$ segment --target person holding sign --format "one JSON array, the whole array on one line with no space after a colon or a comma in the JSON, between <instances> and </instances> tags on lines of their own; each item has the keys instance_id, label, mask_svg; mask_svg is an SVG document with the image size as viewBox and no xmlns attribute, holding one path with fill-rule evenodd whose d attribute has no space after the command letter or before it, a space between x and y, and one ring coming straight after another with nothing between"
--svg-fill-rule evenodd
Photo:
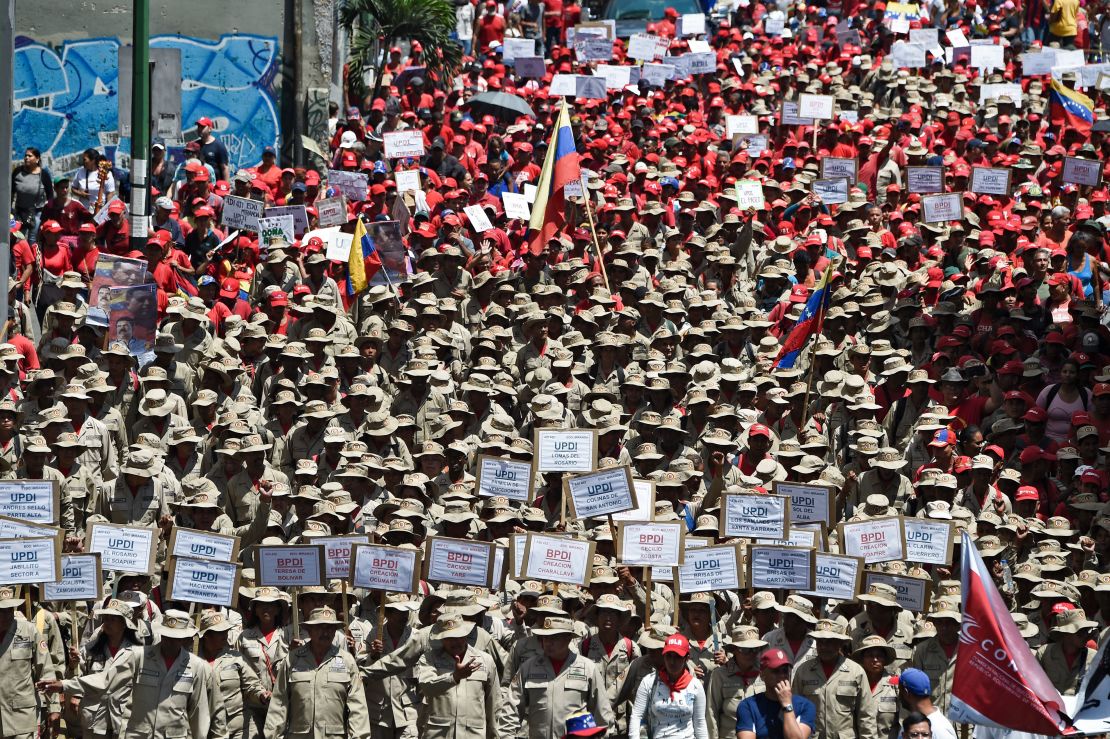
<instances>
[{"instance_id":1,"label":"person holding sign","mask_svg":"<svg viewBox=\"0 0 1110 739\"><path fill-rule=\"evenodd\" d=\"M644 677L639 685L629 721L629 737L640 737L641 725L646 726L648 739L709 739L706 718L706 699L702 684L687 666L690 646L686 636L675 634L668 637L662 651L662 668Z\"/></svg>"},{"instance_id":2,"label":"person holding sign","mask_svg":"<svg viewBox=\"0 0 1110 739\"><path fill-rule=\"evenodd\" d=\"M842 650L851 640L842 624L828 619L818 621L811 634L816 643L816 655L799 665L792 681L793 691L812 701L816 707L815 727L818 737L836 737L840 739L866 739L876 736L876 705L865 672L859 664L846 658Z\"/></svg>"},{"instance_id":3,"label":"person holding sign","mask_svg":"<svg viewBox=\"0 0 1110 739\"><path fill-rule=\"evenodd\" d=\"M432 739L497 739L496 719L501 709L502 700L497 667L489 655L472 647L467 638L476 625L455 615L441 615L430 630L430 650L421 656L413 675L425 702L419 729L420 736Z\"/></svg>"},{"instance_id":4,"label":"person holding sign","mask_svg":"<svg viewBox=\"0 0 1110 739\"><path fill-rule=\"evenodd\" d=\"M210 664L217 675L221 695L227 716L228 739L246 739L254 733L247 719L245 705L264 706L269 702L270 692L263 688L258 676L244 659L240 652L230 646L228 637L233 625L226 615L218 611L208 611L200 619L200 656Z\"/></svg>"},{"instance_id":5,"label":"person holding sign","mask_svg":"<svg viewBox=\"0 0 1110 739\"><path fill-rule=\"evenodd\" d=\"M303 624L309 633L309 642L293 649L277 666L274 688L264 730L265 739L293 738L322 739L336 734L352 739L369 739L371 734L365 692L354 656L333 644L341 622L332 608L316 608Z\"/></svg>"}]
</instances>

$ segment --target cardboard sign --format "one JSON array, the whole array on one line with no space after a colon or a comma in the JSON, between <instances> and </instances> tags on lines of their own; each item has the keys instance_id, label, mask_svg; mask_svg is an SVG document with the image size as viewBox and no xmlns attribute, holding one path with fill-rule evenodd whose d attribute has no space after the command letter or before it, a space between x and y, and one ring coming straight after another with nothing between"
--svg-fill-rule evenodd
<instances>
[{"instance_id":1,"label":"cardboard sign","mask_svg":"<svg viewBox=\"0 0 1110 739\"><path fill-rule=\"evenodd\" d=\"M318 225L321 227L344 226L348 221L348 214L345 197L341 194L330 198L327 198L316 201L315 206L318 212Z\"/></svg>"},{"instance_id":2,"label":"cardboard sign","mask_svg":"<svg viewBox=\"0 0 1110 739\"><path fill-rule=\"evenodd\" d=\"M61 540L64 536L64 531L58 527L33 523L23 520L0 515L0 538L6 539L33 538L53 536Z\"/></svg>"},{"instance_id":3,"label":"cardboard sign","mask_svg":"<svg viewBox=\"0 0 1110 739\"><path fill-rule=\"evenodd\" d=\"M812 118L804 117L799 113L799 103L795 101L782 101L781 120L782 125L789 125L808 126L813 125L814 121Z\"/></svg>"},{"instance_id":4,"label":"cardboard sign","mask_svg":"<svg viewBox=\"0 0 1110 739\"><path fill-rule=\"evenodd\" d=\"M97 600L102 596L101 584L103 580L99 554L93 553L61 554L61 572L57 582L44 584L42 598L46 601L86 601Z\"/></svg>"},{"instance_id":5,"label":"cardboard sign","mask_svg":"<svg viewBox=\"0 0 1110 739\"><path fill-rule=\"evenodd\" d=\"M267 216L258 219L258 230L260 242L264 244L269 243L272 238L284 238L289 244L296 240L294 217L290 215L274 216Z\"/></svg>"},{"instance_id":6,"label":"cardboard sign","mask_svg":"<svg viewBox=\"0 0 1110 739\"><path fill-rule=\"evenodd\" d=\"M257 546L256 551L256 562L257 584L284 588L320 586L326 584L325 567L322 547L315 545L273 545L271 546Z\"/></svg>"},{"instance_id":7,"label":"cardboard sign","mask_svg":"<svg viewBox=\"0 0 1110 739\"><path fill-rule=\"evenodd\" d=\"M653 35L641 33L631 35L628 41L628 49L627 56L633 59L644 61L650 61L662 56L666 48L661 48L661 42L666 41L658 37Z\"/></svg>"},{"instance_id":8,"label":"cardboard sign","mask_svg":"<svg viewBox=\"0 0 1110 739\"><path fill-rule=\"evenodd\" d=\"M426 550L424 560L426 571L425 576L429 581L483 587L491 587L495 561L495 546L491 543L440 537L429 537L425 543Z\"/></svg>"},{"instance_id":9,"label":"cardboard sign","mask_svg":"<svg viewBox=\"0 0 1110 739\"><path fill-rule=\"evenodd\" d=\"M584 587L588 586L592 573L592 564L596 543L574 538L528 533L521 570L522 577L543 582L554 582L572 584Z\"/></svg>"},{"instance_id":10,"label":"cardboard sign","mask_svg":"<svg viewBox=\"0 0 1110 739\"><path fill-rule=\"evenodd\" d=\"M756 539L761 544L790 547L812 548L819 552L824 550L824 544L822 530L818 528L791 526L788 536L784 539Z\"/></svg>"},{"instance_id":11,"label":"cardboard sign","mask_svg":"<svg viewBox=\"0 0 1110 739\"><path fill-rule=\"evenodd\" d=\"M923 518L907 517L903 519L906 544L906 560L910 562L930 564L951 565L956 531L955 525L949 521L937 521Z\"/></svg>"},{"instance_id":12,"label":"cardboard sign","mask_svg":"<svg viewBox=\"0 0 1110 739\"><path fill-rule=\"evenodd\" d=\"M169 564L166 597L171 600L208 605L232 607L237 599L241 564L180 557L172 557Z\"/></svg>"},{"instance_id":13,"label":"cardboard sign","mask_svg":"<svg viewBox=\"0 0 1110 739\"><path fill-rule=\"evenodd\" d=\"M10 539L0 539L0 582L10 584L56 583L61 577L60 549L58 539L52 536L45 537Z\"/></svg>"},{"instance_id":14,"label":"cardboard sign","mask_svg":"<svg viewBox=\"0 0 1110 739\"><path fill-rule=\"evenodd\" d=\"M414 593L419 590L421 566L420 551L375 544L360 544L354 544L351 557L351 581L355 587L381 591Z\"/></svg>"},{"instance_id":15,"label":"cardboard sign","mask_svg":"<svg viewBox=\"0 0 1110 739\"><path fill-rule=\"evenodd\" d=\"M825 485L790 483L775 481L772 485L772 494L788 497L790 501L789 510L789 520L791 524L823 523L830 526L834 520L834 503L835 497L832 487Z\"/></svg>"},{"instance_id":16,"label":"cardboard sign","mask_svg":"<svg viewBox=\"0 0 1110 739\"><path fill-rule=\"evenodd\" d=\"M848 199L849 189L849 180L842 178L835 179L818 179L813 181L812 186L812 192L820 197L822 202L826 205L847 203Z\"/></svg>"},{"instance_id":17,"label":"cardboard sign","mask_svg":"<svg viewBox=\"0 0 1110 739\"><path fill-rule=\"evenodd\" d=\"M609 62L613 57L613 42L606 37L583 36L575 39L574 48L577 60L581 62Z\"/></svg>"},{"instance_id":18,"label":"cardboard sign","mask_svg":"<svg viewBox=\"0 0 1110 739\"><path fill-rule=\"evenodd\" d=\"M513 501L529 503L531 498L533 473L531 463L484 455L479 455L477 462L476 490L480 497L490 497L503 496Z\"/></svg>"},{"instance_id":19,"label":"cardboard sign","mask_svg":"<svg viewBox=\"0 0 1110 739\"><path fill-rule=\"evenodd\" d=\"M563 479L564 493L568 497L574 517L580 519L603 517L613 513L618 513L636 508L636 503L630 467L626 465L620 466Z\"/></svg>"},{"instance_id":20,"label":"cardboard sign","mask_svg":"<svg viewBox=\"0 0 1110 739\"><path fill-rule=\"evenodd\" d=\"M798 115L803 118L818 120L826 120L834 118L834 96L803 93L799 95L798 104Z\"/></svg>"},{"instance_id":21,"label":"cardboard sign","mask_svg":"<svg viewBox=\"0 0 1110 739\"><path fill-rule=\"evenodd\" d=\"M644 63L641 69L641 86L645 84L657 87L663 87L669 79L675 79L676 71L675 66L668 64Z\"/></svg>"},{"instance_id":22,"label":"cardboard sign","mask_svg":"<svg viewBox=\"0 0 1110 739\"><path fill-rule=\"evenodd\" d=\"M910 43L899 41L894 44L891 50L891 58L893 66L897 68L919 69L927 66L926 51L926 47L918 44Z\"/></svg>"},{"instance_id":23,"label":"cardboard sign","mask_svg":"<svg viewBox=\"0 0 1110 739\"><path fill-rule=\"evenodd\" d=\"M931 596L932 582L927 579L905 575L895 575L867 570L864 574L863 592L874 583L886 584L894 587L897 592L896 600L903 608L916 613L924 613L928 612Z\"/></svg>"},{"instance_id":24,"label":"cardboard sign","mask_svg":"<svg viewBox=\"0 0 1110 739\"><path fill-rule=\"evenodd\" d=\"M410 158L419 158L424 156L425 150L423 132L419 129L385 132L383 136L385 156L390 159Z\"/></svg>"},{"instance_id":25,"label":"cardboard sign","mask_svg":"<svg viewBox=\"0 0 1110 739\"><path fill-rule=\"evenodd\" d=\"M258 219L263 216L264 206L263 202L231 195L226 195L224 199L220 223L229 227L254 232L258 232Z\"/></svg>"},{"instance_id":26,"label":"cardboard sign","mask_svg":"<svg viewBox=\"0 0 1110 739\"><path fill-rule=\"evenodd\" d=\"M683 55L682 54L688 73L692 75L711 74L715 73L717 68L717 57L715 52L709 51L707 52L690 52Z\"/></svg>"},{"instance_id":27,"label":"cardboard sign","mask_svg":"<svg viewBox=\"0 0 1110 739\"><path fill-rule=\"evenodd\" d=\"M942 193L944 189L944 167L907 167L907 188L910 193Z\"/></svg>"},{"instance_id":28,"label":"cardboard sign","mask_svg":"<svg viewBox=\"0 0 1110 739\"><path fill-rule=\"evenodd\" d=\"M1065 157L1062 178L1064 182L1085 186L1097 186L1101 180L1102 161L1084 158L1070 157Z\"/></svg>"},{"instance_id":29,"label":"cardboard sign","mask_svg":"<svg viewBox=\"0 0 1110 739\"><path fill-rule=\"evenodd\" d=\"M633 479L633 487L636 506L626 511L615 513L610 516L614 521L650 521L654 520L656 496L655 482L650 480Z\"/></svg>"},{"instance_id":30,"label":"cardboard sign","mask_svg":"<svg viewBox=\"0 0 1110 739\"><path fill-rule=\"evenodd\" d=\"M415 169L401 170L394 173L394 179L397 185L397 192L402 193L412 191L422 191L420 170Z\"/></svg>"},{"instance_id":31,"label":"cardboard sign","mask_svg":"<svg viewBox=\"0 0 1110 739\"><path fill-rule=\"evenodd\" d=\"M606 80L606 89L615 89L619 90L631 84L631 77L632 67L624 65L620 65L598 64L595 69L595 74Z\"/></svg>"},{"instance_id":32,"label":"cardboard sign","mask_svg":"<svg viewBox=\"0 0 1110 739\"><path fill-rule=\"evenodd\" d=\"M701 35L706 33L706 19L704 14L700 13L681 15L677 31L679 36L694 36Z\"/></svg>"},{"instance_id":33,"label":"cardboard sign","mask_svg":"<svg viewBox=\"0 0 1110 739\"><path fill-rule=\"evenodd\" d=\"M839 543L844 554L861 557L867 564L906 559L906 545L902 518L898 516L888 516L853 522L843 522L839 524Z\"/></svg>"},{"instance_id":34,"label":"cardboard sign","mask_svg":"<svg viewBox=\"0 0 1110 739\"><path fill-rule=\"evenodd\" d=\"M11 480L0 482L0 509L6 514L19 519L45 525L53 525L59 523L60 511L60 486L57 481L45 480Z\"/></svg>"},{"instance_id":35,"label":"cardboard sign","mask_svg":"<svg viewBox=\"0 0 1110 739\"><path fill-rule=\"evenodd\" d=\"M1023 92L1020 83L992 83L980 85L980 98L979 102L981 106L985 106L989 101L997 99L1004 96L1010 97L1017 108L1022 106Z\"/></svg>"},{"instance_id":36,"label":"cardboard sign","mask_svg":"<svg viewBox=\"0 0 1110 739\"><path fill-rule=\"evenodd\" d=\"M320 238L325 243L325 256L328 260L348 263L350 258L350 252L354 234L342 232L339 226L331 226L333 227L315 229L305 234L302 238L302 243L306 243L312 237Z\"/></svg>"},{"instance_id":37,"label":"cardboard sign","mask_svg":"<svg viewBox=\"0 0 1110 739\"><path fill-rule=\"evenodd\" d=\"M591 472L596 468L597 450L597 431L593 429L536 429L534 435L534 447L535 451L534 464L536 471L541 473L554 471L571 472Z\"/></svg>"},{"instance_id":38,"label":"cardboard sign","mask_svg":"<svg viewBox=\"0 0 1110 739\"><path fill-rule=\"evenodd\" d=\"M522 577L521 573L528 542L529 533L513 533L509 539L509 576L514 579L518 579Z\"/></svg>"},{"instance_id":39,"label":"cardboard sign","mask_svg":"<svg viewBox=\"0 0 1110 739\"><path fill-rule=\"evenodd\" d=\"M1020 59L1022 67L1022 76L1038 76L1050 74L1053 66L1055 66L1056 50L1052 49L1046 49L1036 52L1028 52L1020 55Z\"/></svg>"},{"instance_id":40,"label":"cardboard sign","mask_svg":"<svg viewBox=\"0 0 1110 739\"><path fill-rule=\"evenodd\" d=\"M786 539L789 529L789 513L790 499L784 496L776 495L746 494L725 494L723 498L720 520L720 537L725 538L737 537L771 539Z\"/></svg>"},{"instance_id":41,"label":"cardboard sign","mask_svg":"<svg viewBox=\"0 0 1110 739\"><path fill-rule=\"evenodd\" d=\"M821 160L821 179L828 179L843 178L854 184L857 180L857 171L858 165L857 160L853 158L823 157Z\"/></svg>"},{"instance_id":42,"label":"cardboard sign","mask_svg":"<svg viewBox=\"0 0 1110 739\"><path fill-rule=\"evenodd\" d=\"M928 223L938 223L961 220L963 216L963 211L961 195L957 193L925 195L921 198L923 214L923 220Z\"/></svg>"},{"instance_id":43,"label":"cardboard sign","mask_svg":"<svg viewBox=\"0 0 1110 739\"><path fill-rule=\"evenodd\" d=\"M89 526L86 536L85 551L101 553L101 564L104 569L127 573L146 574L153 574L155 558L157 551L157 529L149 527L126 526L102 523L95 523Z\"/></svg>"},{"instance_id":44,"label":"cardboard sign","mask_svg":"<svg viewBox=\"0 0 1110 739\"><path fill-rule=\"evenodd\" d=\"M756 589L771 589L812 590L815 582L815 550L808 549L762 545L751 545L749 549L747 560L748 564L748 587Z\"/></svg>"},{"instance_id":45,"label":"cardboard sign","mask_svg":"<svg viewBox=\"0 0 1110 739\"><path fill-rule=\"evenodd\" d=\"M298 236L302 235L308 230L309 224L306 206L302 204L297 205L273 206L266 208L264 216L271 217L291 216L293 219L293 227L294 233Z\"/></svg>"},{"instance_id":46,"label":"cardboard sign","mask_svg":"<svg viewBox=\"0 0 1110 739\"><path fill-rule=\"evenodd\" d=\"M575 90L574 94L577 100L588 100L592 99L601 100L608 100L608 95L605 80L599 76L585 75L576 75L574 78ZM570 183L565 187L570 187Z\"/></svg>"},{"instance_id":47,"label":"cardboard sign","mask_svg":"<svg viewBox=\"0 0 1110 739\"><path fill-rule=\"evenodd\" d=\"M865 564L861 558L852 556L819 552L815 556L815 587L811 590L800 592L801 595L822 597L840 600L853 600L859 592Z\"/></svg>"},{"instance_id":48,"label":"cardboard sign","mask_svg":"<svg viewBox=\"0 0 1110 739\"><path fill-rule=\"evenodd\" d=\"M506 36L502 42L502 57L505 63L510 64L518 57L533 57L536 53L536 43L535 39Z\"/></svg>"},{"instance_id":49,"label":"cardboard sign","mask_svg":"<svg viewBox=\"0 0 1110 739\"><path fill-rule=\"evenodd\" d=\"M546 67L545 60L541 57L529 56L531 57L517 57L514 61L514 67L516 74L520 77L527 79L542 79L546 74Z\"/></svg>"},{"instance_id":50,"label":"cardboard sign","mask_svg":"<svg viewBox=\"0 0 1110 739\"><path fill-rule=\"evenodd\" d=\"M782 36L785 30L785 19L780 17L765 17L763 20L764 32L769 36Z\"/></svg>"},{"instance_id":51,"label":"cardboard sign","mask_svg":"<svg viewBox=\"0 0 1110 739\"><path fill-rule=\"evenodd\" d=\"M359 202L366 200L368 188L368 175L364 173L328 169L328 186L338 191L350 201Z\"/></svg>"},{"instance_id":52,"label":"cardboard sign","mask_svg":"<svg viewBox=\"0 0 1110 739\"><path fill-rule=\"evenodd\" d=\"M730 139L739 134L756 134L759 132L758 127L758 118L753 115L726 115L726 137Z\"/></svg>"},{"instance_id":53,"label":"cardboard sign","mask_svg":"<svg viewBox=\"0 0 1110 739\"><path fill-rule=\"evenodd\" d=\"M351 559L354 546L361 544L370 544L369 534L363 535L319 537L313 539L313 543L323 547L326 579L346 579L350 576L351 568Z\"/></svg>"},{"instance_id":54,"label":"cardboard sign","mask_svg":"<svg viewBox=\"0 0 1110 739\"><path fill-rule=\"evenodd\" d=\"M977 68L986 71L994 69L1005 69L1004 57L1005 47L991 44L992 45L971 45L970 64L973 68Z\"/></svg>"},{"instance_id":55,"label":"cardboard sign","mask_svg":"<svg viewBox=\"0 0 1110 739\"><path fill-rule=\"evenodd\" d=\"M680 521L647 523L631 522L620 522L616 534L616 549L618 560L624 565L650 565L672 567L683 563L685 523Z\"/></svg>"},{"instance_id":56,"label":"cardboard sign","mask_svg":"<svg viewBox=\"0 0 1110 739\"><path fill-rule=\"evenodd\" d=\"M748 153L752 158L757 158L768 149L769 143L769 137L765 134L738 134L734 139L733 150L737 151L742 149Z\"/></svg>"},{"instance_id":57,"label":"cardboard sign","mask_svg":"<svg viewBox=\"0 0 1110 739\"><path fill-rule=\"evenodd\" d=\"M480 234L492 229L493 225L486 214L482 205L470 205L464 207L463 210L470 222L470 224L476 233Z\"/></svg>"},{"instance_id":58,"label":"cardboard sign","mask_svg":"<svg viewBox=\"0 0 1110 739\"><path fill-rule=\"evenodd\" d=\"M240 541L238 537L179 527L175 526L172 531L168 546L169 556L230 562L236 561L239 555Z\"/></svg>"},{"instance_id":59,"label":"cardboard sign","mask_svg":"<svg viewBox=\"0 0 1110 739\"><path fill-rule=\"evenodd\" d=\"M744 586L742 571L742 555L739 544L687 547L683 564L676 568L678 587L678 591L682 594L723 590L738 590Z\"/></svg>"},{"instance_id":60,"label":"cardboard sign","mask_svg":"<svg viewBox=\"0 0 1110 739\"><path fill-rule=\"evenodd\" d=\"M513 193L505 191L501 195L505 214L508 219L515 219L527 222L530 218L531 212L528 201L526 196L520 193Z\"/></svg>"},{"instance_id":61,"label":"cardboard sign","mask_svg":"<svg viewBox=\"0 0 1110 739\"><path fill-rule=\"evenodd\" d=\"M1011 169L1005 168L973 167L969 190L978 194L1010 195Z\"/></svg>"},{"instance_id":62,"label":"cardboard sign","mask_svg":"<svg viewBox=\"0 0 1110 739\"><path fill-rule=\"evenodd\" d=\"M766 207L766 203L762 185L758 180L744 179L737 181L735 188L738 207L741 211L745 211L749 209L762 210Z\"/></svg>"}]
</instances>

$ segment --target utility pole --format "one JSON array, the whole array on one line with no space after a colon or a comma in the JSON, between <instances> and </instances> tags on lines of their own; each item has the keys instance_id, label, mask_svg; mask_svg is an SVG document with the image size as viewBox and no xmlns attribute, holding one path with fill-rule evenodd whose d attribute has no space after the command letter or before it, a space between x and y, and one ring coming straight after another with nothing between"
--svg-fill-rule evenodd
<instances>
[{"instance_id":1,"label":"utility pole","mask_svg":"<svg viewBox=\"0 0 1110 739\"><path fill-rule=\"evenodd\" d=\"M10 176L13 140L12 113L0 115L0 214L3 222L10 222L12 197ZM15 0L6 0L3 18L0 22L0 60L14 60L14 22ZM3 282L3 286L0 290L0 327L6 326L9 312L9 293L7 284L11 270L11 248L0 249L0 278ZM0 97L5 103L4 108L10 111L14 103L13 65L8 61L0 72ZM0 329L0 339L6 340L7 332Z\"/></svg>"},{"instance_id":2,"label":"utility pole","mask_svg":"<svg viewBox=\"0 0 1110 739\"><path fill-rule=\"evenodd\" d=\"M151 122L150 107L150 56L149 45L150 27L149 0L134 0L133 9L132 63L131 114L131 189L130 246L132 250L143 251L146 245L150 222L149 173L150 129Z\"/></svg>"}]
</instances>

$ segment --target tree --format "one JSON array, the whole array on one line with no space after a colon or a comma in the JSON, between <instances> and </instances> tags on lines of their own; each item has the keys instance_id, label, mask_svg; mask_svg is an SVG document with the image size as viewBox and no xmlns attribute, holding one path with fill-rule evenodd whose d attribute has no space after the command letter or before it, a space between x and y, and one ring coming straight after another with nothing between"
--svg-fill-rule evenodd
<instances>
[{"instance_id":1,"label":"tree","mask_svg":"<svg viewBox=\"0 0 1110 739\"><path fill-rule=\"evenodd\" d=\"M374 98L378 95L382 82L382 74L389 50L398 40L407 39L420 42L424 49L425 64L429 72L439 73L441 77L453 75L461 63L463 47L450 37L455 30L456 20L453 0L345 0L341 9L340 20L350 34L350 75L361 81L365 72L372 69L375 74Z\"/></svg>"}]
</instances>

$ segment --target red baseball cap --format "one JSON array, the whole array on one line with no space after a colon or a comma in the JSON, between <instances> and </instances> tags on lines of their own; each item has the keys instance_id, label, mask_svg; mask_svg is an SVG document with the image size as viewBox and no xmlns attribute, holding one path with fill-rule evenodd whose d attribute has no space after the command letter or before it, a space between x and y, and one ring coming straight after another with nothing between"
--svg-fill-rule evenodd
<instances>
[{"instance_id":1,"label":"red baseball cap","mask_svg":"<svg viewBox=\"0 0 1110 739\"><path fill-rule=\"evenodd\" d=\"M687 638L681 634L675 634L668 637L662 651L663 654L674 653L682 657L686 657L689 653L689 643Z\"/></svg>"},{"instance_id":2,"label":"red baseball cap","mask_svg":"<svg viewBox=\"0 0 1110 739\"><path fill-rule=\"evenodd\" d=\"M220 297L225 298L238 298L240 291L240 282L232 278L226 278L221 282Z\"/></svg>"},{"instance_id":3,"label":"red baseball cap","mask_svg":"<svg viewBox=\"0 0 1110 739\"><path fill-rule=\"evenodd\" d=\"M771 433L769 428L765 425L757 423L751 426L748 430L749 438L755 436L761 436L767 438L771 438Z\"/></svg>"},{"instance_id":4,"label":"red baseball cap","mask_svg":"<svg viewBox=\"0 0 1110 739\"><path fill-rule=\"evenodd\" d=\"M762 669L774 670L784 666L788 666L793 663L782 649L771 649L764 652L760 657L760 665Z\"/></svg>"},{"instance_id":5,"label":"red baseball cap","mask_svg":"<svg viewBox=\"0 0 1110 739\"><path fill-rule=\"evenodd\" d=\"M214 127L214 123L212 119L208 117L204 116L196 120L195 125L210 127Z\"/></svg>"},{"instance_id":6,"label":"red baseball cap","mask_svg":"<svg viewBox=\"0 0 1110 739\"><path fill-rule=\"evenodd\" d=\"M289 301L286 293L282 291L275 291L269 295L269 301L271 306L287 306Z\"/></svg>"},{"instance_id":7,"label":"red baseball cap","mask_svg":"<svg viewBox=\"0 0 1110 739\"><path fill-rule=\"evenodd\" d=\"M1017 490L1015 498L1018 501L1034 500L1033 501L1039 500L1039 493L1035 487L1027 485L1021 485Z\"/></svg>"},{"instance_id":8,"label":"red baseball cap","mask_svg":"<svg viewBox=\"0 0 1110 739\"><path fill-rule=\"evenodd\" d=\"M791 291L789 298L789 303L805 303L808 299L808 289L803 285L794 285Z\"/></svg>"}]
</instances>

